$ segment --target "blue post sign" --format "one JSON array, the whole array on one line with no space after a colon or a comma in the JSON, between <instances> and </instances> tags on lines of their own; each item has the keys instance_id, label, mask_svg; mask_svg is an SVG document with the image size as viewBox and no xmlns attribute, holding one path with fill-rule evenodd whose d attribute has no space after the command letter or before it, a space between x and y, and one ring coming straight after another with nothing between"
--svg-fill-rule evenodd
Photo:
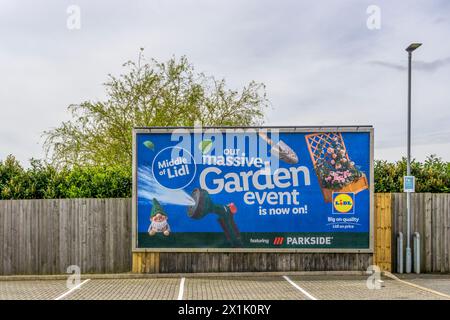
<instances>
[{"instance_id":1,"label":"blue post sign","mask_svg":"<svg viewBox=\"0 0 450 320\"><path fill-rule=\"evenodd\" d=\"M415 192L415 177L413 176L404 176L404 192L410 193Z\"/></svg>"},{"instance_id":2,"label":"blue post sign","mask_svg":"<svg viewBox=\"0 0 450 320\"><path fill-rule=\"evenodd\" d=\"M369 127L319 128L210 128L134 129L134 250L150 249L174 251L188 249L245 250L286 249L371 250L372 186L373 129Z\"/></svg>"}]
</instances>

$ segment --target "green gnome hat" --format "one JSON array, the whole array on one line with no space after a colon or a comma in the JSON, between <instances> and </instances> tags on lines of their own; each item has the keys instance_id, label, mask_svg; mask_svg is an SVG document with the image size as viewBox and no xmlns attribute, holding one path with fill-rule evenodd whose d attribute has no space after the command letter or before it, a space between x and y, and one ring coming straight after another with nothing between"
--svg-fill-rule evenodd
<instances>
[{"instance_id":1,"label":"green gnome hat","mask_svg":"<svg viewBox=\"0 0 450 320\"><path fill-rule=\"evenodd\" d=\"M162 208L160 204L156 198L153 198L152 203L151 216L149 217L153 218L158 213L162 215L167 216L167 215Z\"/></svg>"}]
</instances>

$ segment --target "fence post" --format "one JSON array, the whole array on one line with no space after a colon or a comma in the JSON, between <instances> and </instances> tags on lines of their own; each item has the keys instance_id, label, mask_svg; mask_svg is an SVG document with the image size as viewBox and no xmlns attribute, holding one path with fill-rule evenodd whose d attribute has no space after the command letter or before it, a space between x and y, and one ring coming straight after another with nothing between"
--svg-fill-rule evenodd
<instances>
[{"instance_id":1,"label":"fence post","mask_svg":"<svg viewBox=\"0 0 450 320\"><path fill-rule=\"evenodd\" d=\"M397 272L399 273L403 273L403 233L401 232L399 232L397 238Z\"/></svg>"},{"instance_id":2,"label":"fence post","mask_svg":"<svg viewBox=\"0 0 450 320\"><path fill-rule=\"evenodd\" d=\"M374 229L374 264L380 267L384 271L392 272L392 200L392 196L388 193L375 194L375 206Z\"/></svg>"}]
</instances>

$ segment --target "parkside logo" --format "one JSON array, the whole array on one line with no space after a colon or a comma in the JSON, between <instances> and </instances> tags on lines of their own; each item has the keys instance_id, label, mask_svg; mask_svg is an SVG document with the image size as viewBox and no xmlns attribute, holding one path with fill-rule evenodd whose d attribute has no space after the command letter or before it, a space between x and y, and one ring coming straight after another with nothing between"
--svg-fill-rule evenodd
<instances>
[{"instance_id":1,"label":"parkside logo","mask_svg":"<svg viewBox=\"0 0 450 320\"><path fill-rule=\"evenodd\" d=\"M273 242L274 245L282 245L284 241L284 237L275 237L275 238Z\"/></svg>"}]
</instances>

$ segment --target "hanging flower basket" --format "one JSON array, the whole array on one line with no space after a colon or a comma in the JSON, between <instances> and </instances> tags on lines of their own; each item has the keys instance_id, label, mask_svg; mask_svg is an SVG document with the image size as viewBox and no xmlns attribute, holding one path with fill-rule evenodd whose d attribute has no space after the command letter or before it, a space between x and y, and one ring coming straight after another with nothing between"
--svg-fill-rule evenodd
<instances>
[{"instance_id":1,"label":"hanging flower basket","mask_svg":"<svg viewBox=\"0 0 450 320\"><path fill-rule=\"evenodd\" d=\"M354 162L350 161L341 133L318 133L305 136L309 151L325 202L332 202L332 196L333 192L350 192L357 193L368 188L368 183L365 175Z\"/></svg>"}]
</instances>

